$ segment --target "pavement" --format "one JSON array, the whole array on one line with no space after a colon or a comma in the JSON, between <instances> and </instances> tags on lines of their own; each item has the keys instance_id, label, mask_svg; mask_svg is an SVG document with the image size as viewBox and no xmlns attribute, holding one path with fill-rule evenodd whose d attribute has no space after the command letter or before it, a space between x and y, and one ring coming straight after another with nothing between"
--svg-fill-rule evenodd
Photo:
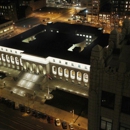
<instances>
[{"instance_id":1,"label":"pavement","mask_svg":"<svg viewBox=\"0 0 130 130\"><path fill-rule=\"evenodd\" d=\"M19 104L22 104L38 111L45 113L54 117L54 118L58 118L69 123L73 123L74 127L75 125L76 130L82 129L83 130L88 130L88 121L87 117L85 118L75 114L76 113L71 113L60 109L49 105L44 103L46 100L44 95L48 92L46 91L40 92L38 93L39 97L34 96L32 97L28 96L28 94L25 95L27 96L20 96L14 93L11 93L12 86L13 87L18 88L16 79L15 81L14 78L14 77L17 78L19 76L20 72L21 71L11 69L4 67L0 67L0 71L7 73L7 77L3 78L5 79L0 79L0 94L1 96L9 99L14 101ZM71 84L70 84L67 82L65 82L64 85L70 87L71 85L71 89L75 88L77 91L77 88ZM62 83L58 80L58 81L50 82L55 85L55 82L59 84ZM87 89L83 90L82 89L80 90L79 88L79 91L86 91L87 93ZM44 87L44 86L45 85L41 86ZM5 85L4 83L5 81ZM45 84L44 82L43 84ZM54 85L53 87L55 87ZM75 91L74 89L73 91ZM40 97L40 101L39 99ZM36 92L37 94L37 91Z\"/></svg>"}]
</instances>

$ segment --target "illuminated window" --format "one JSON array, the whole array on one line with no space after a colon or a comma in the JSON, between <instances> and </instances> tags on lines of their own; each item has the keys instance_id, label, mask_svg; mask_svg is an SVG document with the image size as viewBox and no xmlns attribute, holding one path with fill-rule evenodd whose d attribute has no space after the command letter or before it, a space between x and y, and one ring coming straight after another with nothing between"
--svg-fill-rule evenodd
<instances>
[{"instance_id":1,"label":"illuminated window","mask_svg":"<svg viewBox=\"0 0 130 130\"><path fill-rule=\"evenodd\" d=\"M8 55L6 55L6 59L8 63L10 63L10 59Z\"/></svg>"},{"instance_id":2,"label":"illuminated window","mask_svg":"<svg viewBox=\"0 0 130 130\"><path fill-rule=\"evenodd\" d=\"M19 65L19 61L18 57L15 57L15 61L17 65Z\"/></svg>"},{"instance_id":3,"label":"illuminated window","mask_svg":"<svg viewBox=\"0 0 130 130\"><path fill-rule=\"evenodd\" d=\"M52 73L56 75L57 74L57 70L56 66L52 66Z\"/></svg>"},{"instance_id":4,"label":"illuminated window","mask_svg":"<svg viewBox=\"0 0 130 130\"><path fill-rule=\"evenodd\" d=\"M60 66L58 69L58 72L59 76L63 76L63 70Z\"/></svg>"},{"instance_id":5,"label":"illuminated window","mask_svg":"<svg viewBox=\"0 0 130 130\"><path fill-rule=\"evenodd\" d=\"M6 55L2 54L2 60L5 61L6 59L5 60L5 56Z\"/></svg>"},{"instance_id":6,"label":"illuminated window","mask_svg":"<svg viewBox=\"0 0 130 130\"><path fill-rule=\"evenodd\" d=\"M83 81L87 83L88 81L88 75L89 74L85 73L83 75Z\"/></svg>"},{"instance_id":7,"label":"illuminated window","mask_svg":"<svg viewBox=\"0 0 130 130\"><path fill-rule=\"evenodd\" d=\"M71 79L75 79L75 72L76 71L72 70L71 69L70 74Z\"/></svg>"},{"instance_id":8,"label":"illuminated window","mask_svg":"<svg viewBox=\"0 0 130 130\"><path fill-rule=\"evenodd\" d=\"M14 58L15 57L11 56L11 63L15 64L14 63Z\"/></svg>"},{"instance_id":9,"label":"illuminated window","mask_svg":"<svg viewBox=\"0 0 130 130\"><path fill-rule=\"evenodd\" d=\"M89 36L89 38L92 38L92 36Z\"/></svg>"},{"instance_id":10,"label":"illuminated window","mask_svg":"<svg viewBox=\"0 0 130 130\"><path fill-rule=\"evenodd\" d=\"M77 72L77 80L80 81L82 80L82 76L81 72Z\"/></svg>"},{"instance_id":11,"label":"illuminated window","mask_svg":"<svg viewBox=\"0 0 130 130\"><path fill-rule=\"evenodd\" d=\"M68 69L64 69L64 75L67 79L69 76L69 70Z\"/></svg>"}]
</instances>

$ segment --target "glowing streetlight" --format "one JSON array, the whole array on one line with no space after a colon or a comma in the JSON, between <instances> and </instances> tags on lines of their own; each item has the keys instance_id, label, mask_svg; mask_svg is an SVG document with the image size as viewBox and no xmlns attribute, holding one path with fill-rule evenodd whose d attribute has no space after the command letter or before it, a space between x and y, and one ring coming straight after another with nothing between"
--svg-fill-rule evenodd
<instances>
[{"instance_id":1,"label":"glowing streetlight","mask_svg":"<svg viewBox=\"0 0 130 130\"><path fill-rule=\"evenodd\" d=\"M86 19L88 22L88 20L87 16L88 10L85 11L86 15Z\"/></svg>"},{"instance_id":2,"label":"glowing streetlight","mask_svg":"<svg viewBox=\"0 0 130 130\"><path fill-rule=\"evenodd\" d=\"M71 111L70 112L72 113L73 123L74 121L74 109Z\"/></svg>"}]
</instances>

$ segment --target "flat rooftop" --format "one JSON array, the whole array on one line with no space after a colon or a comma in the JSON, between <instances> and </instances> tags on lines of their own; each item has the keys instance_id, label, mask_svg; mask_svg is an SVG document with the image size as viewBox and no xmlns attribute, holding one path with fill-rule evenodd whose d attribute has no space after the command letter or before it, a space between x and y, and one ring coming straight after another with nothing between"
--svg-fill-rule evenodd
<instances>
[{"instance_id":1,"label":"flat rooftop","mask_svg":"<svg viewBox=\"0 0 130 130\"><path fill-rule=\"evenodd\" d=\"M12 38L4 40L0 42L0 46L2 46L15 49L22 50L24 51L24 53L37 56L46 58L46 57L50 56L58 58L72 61L82 63L88 64L90 63L89 58L90 60L91 51L94 46L98 44L102 46L106 46L108 42L109 34L103 34L101 30L97 28L88 26L80 25L79 24L75 25L64 23L52 23L54 24L44 25L39 25L27 31ZM97 38L89 45L85 47L84 47L83 51L79 51L80 48L78 47L74 47L76 48L72 51L68 51L69 48L75 44L82 43L84 42L86 38L82 36L76 36L77 33L88 34L94 34Z\"/></svg>"}]
</instances>

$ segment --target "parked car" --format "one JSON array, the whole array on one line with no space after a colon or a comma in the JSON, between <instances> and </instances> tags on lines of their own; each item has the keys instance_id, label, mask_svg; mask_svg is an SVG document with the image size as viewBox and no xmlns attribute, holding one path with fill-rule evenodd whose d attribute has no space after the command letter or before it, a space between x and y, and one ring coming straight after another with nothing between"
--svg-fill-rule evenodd
<instances>
[{"instance_id":1,"label":"parked car","mask_svg":"<svg viewBox=\"0 0 130 130\"><path fill-rule=\"evenodd\" d=\"M21 104L19 104L19 108L21 112L25 112L26 110L25 106Z\"/></svg>"},{"instance_id":2,"label":"parked car","mask_svg":"<svg viewBox=\"0 0 130 130\"><path fill-rule=\"evenodd\" d=\"M41 118L42 116L41 112L37 111L36 112L35 118L36 117L37 118Z\"/></svg>"},{"instance_id":3,"label":"parked car","mask_svg":"<svg viewBox=\"0 0 130 130\"><path fill-rule=\"evenodd\" d=\"M46 119L47 117L48 116L44 113L41 113L41 117L42 119Z\"/></svg>"},{"instance_id":4,"label":"parked car","mask_svg":"<svg viewBox=\"0 0 130 130\"><path fill-rule=\"evenodd\" d=\"M32 116L36 116L36 111L34 110L32 110L31 114Z\"/></svg>"},{"instance_id":5,"label":"parked car","mask_svg":"<svg viewBox=\"0 0 130 130\"><path fill-rule=\"evenodd\" d=\"M63 121L62 124L63 129L67 129L67 122Z\"/></svg>"},{"instance_id":6,"label":"parked car","mask_svg":"<svg viewBox=\"0 0 130 130\"><path fill-rule=\"evenodd\" d=\"M69 126L70 130L74 130L73 124L69 124Z\"/></svg>"},{"instance_id":7,"label":"parked car","mask_svg":"<svg viewBox=\"0 0 130 130\"><path fill-rule=\"evenodd\" d=\"M59 118L56 118L55 121L56 126L60 126L61 124L61 122Z\"/></svg>"},{"instance_id":8,"label":"parked car","mask_svg":"<svg viewBox=\"0 0 130 130\"><path fill-rule=\"evenodd\" d=\"M30 114L31 113L31 109L28 107L26 107L26 113Z\"/></svg>"},{"instance_id":9,"label":"parked car","mask_svg":"<svg viewBox=\"0 0 130 130\"><path fill-rule=\"evenodd\" d=\"M55 121L53 121L53 117L52 116L48 116L47 120L49 124L50 122L51 124Z\"/></svg>"}]
</instances>

